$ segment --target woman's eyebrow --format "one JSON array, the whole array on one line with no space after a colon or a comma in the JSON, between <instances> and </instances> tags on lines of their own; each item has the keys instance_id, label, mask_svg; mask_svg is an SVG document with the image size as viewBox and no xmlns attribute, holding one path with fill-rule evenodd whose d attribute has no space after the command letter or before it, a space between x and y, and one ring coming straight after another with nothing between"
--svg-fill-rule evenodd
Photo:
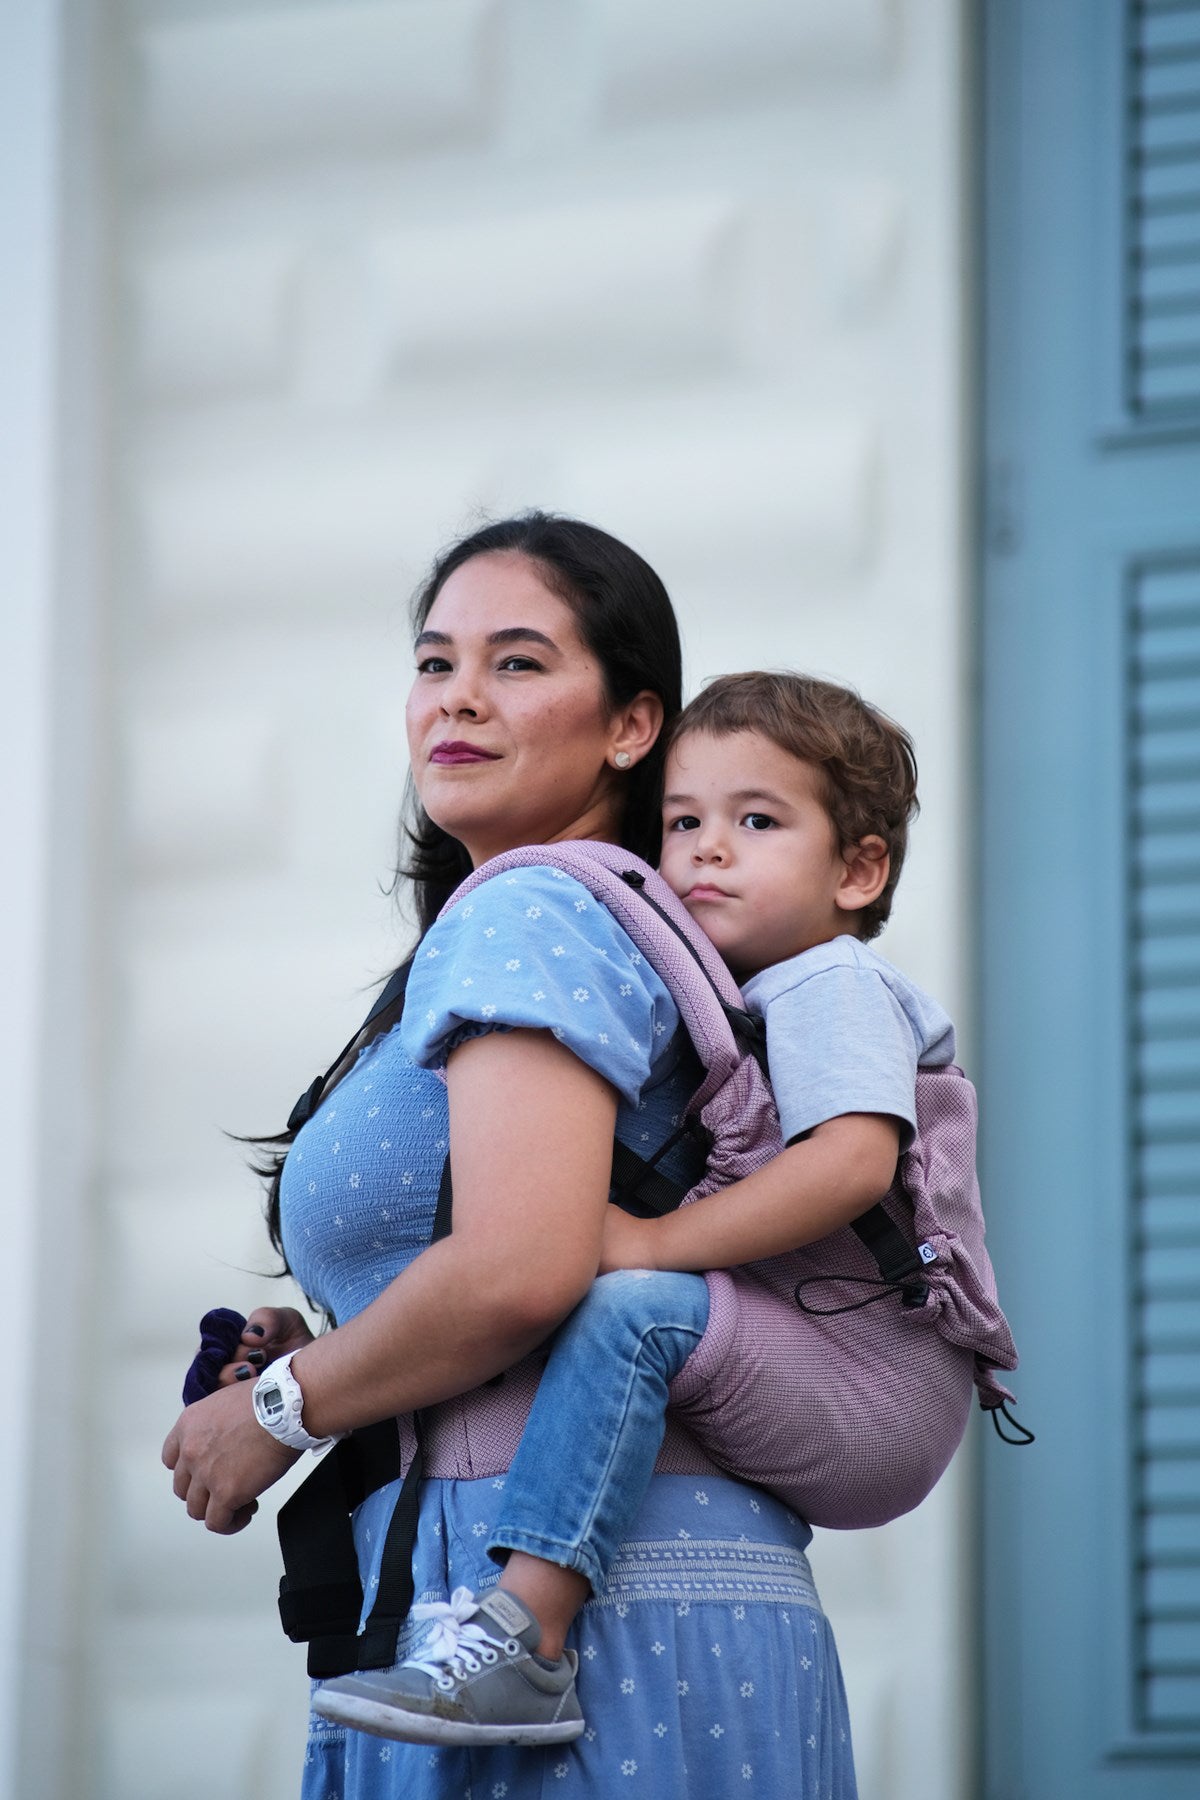
<instances>
[{"instance_id":1,"label":"woman's eyebrow","mask_svg":"<svg viewBox=\"0 0 1200 1800\"><path fill-rule=\"evenodd\" d=\"M515 626L501 629L490 634L487 639L488 645L501 645L519 641L532 641L556 651L560 648L550 636L533 628Z\"/></svg>"},{"instance_id":2,"label":"woman's eyebrow","mask_svg":"<svg viewBox=\"0 0 1200 1800\"><path fill-rule=\"evenodd\" d=\"M489 634L486 641L489 646L497 646L519 641L531 641L558 652L559 647L551 637L531 627L515 626L501 629ZM425 645L437 645L446 646L453 643L451 634L432 629L425 629L417 636L414 647L419 648Z\"/></svg>"}]
</instances>

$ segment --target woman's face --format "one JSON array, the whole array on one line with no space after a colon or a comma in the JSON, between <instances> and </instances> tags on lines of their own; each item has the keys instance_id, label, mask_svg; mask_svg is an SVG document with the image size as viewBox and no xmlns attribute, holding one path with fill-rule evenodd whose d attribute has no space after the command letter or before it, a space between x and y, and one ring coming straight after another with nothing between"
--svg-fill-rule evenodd
<instances>
[{"instance_id":1,"label":"woman's face","mask_svg":"<svg viewBox=\"0 0 1200 1800\"><path fill-rule=\"evenodd\" d=\"M516 552L481 554L458 568L442 586L415 645L417 673L407 704L407 732L415 785L429 818L464 844L474 865L515 846L580 838L615 839L619 822L619 778L612 759L625 740L622 712L609 712L600 665L580 637L572 610L546 586L536 564Z\"/></svg>"}]
</instances>

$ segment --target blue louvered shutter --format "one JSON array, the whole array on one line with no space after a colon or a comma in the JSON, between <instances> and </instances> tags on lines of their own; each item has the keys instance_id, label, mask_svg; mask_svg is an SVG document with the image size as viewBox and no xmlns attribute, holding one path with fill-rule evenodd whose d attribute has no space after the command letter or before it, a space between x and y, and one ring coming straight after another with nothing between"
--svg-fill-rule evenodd
<instances>
[{"instance_id":1,"label":"blue louvered shutter","mask_svg":"<svg viewBox=\"0 0 1200 1800\"><path fill-rule=\"evenodd\" d=\"M1129 755L1131 906L1130 1036L1132 1183L1135 1445L1134 1718L1145 1732L1200 1731L1200 564L1200 560L1138 569L1132 584L1130 620Z\"/></svg>"},{"instance_id":2,"label":"blue louvered shutter","mask_svg":"<svg viewBox=\"0 0 1200 1800\"><path fill-rule=\"evenodd\" d=\"M1127 25L1126 224L1128 257L1125 319L1127 404L1132 415L1141 420L1167 419L1200 406L1200 0L1176 0L1156 5L1153 0L1130 0Z\"/></svg>"},{"instance_id":3,"label":"blue louvered shutter","mask_svg":"<svg viewBox=\"0 0 1200 1800\"><path fill-rule=\"evenodd\" d=\"M1200 0L984 0L988 186L985 429L989 482L985 522L982 891L983 1173L990 1237L1022 1360L1014 1385L1038 1440L1029 1452L986 1453L986 1800L1193 1800L1200 1792Z\"/></svg>"}]
</instances>

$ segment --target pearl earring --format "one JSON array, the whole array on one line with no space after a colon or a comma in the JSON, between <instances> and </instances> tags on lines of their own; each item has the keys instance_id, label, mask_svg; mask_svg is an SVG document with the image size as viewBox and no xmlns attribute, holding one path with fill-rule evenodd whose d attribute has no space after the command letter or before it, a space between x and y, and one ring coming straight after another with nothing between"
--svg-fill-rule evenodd
<instances>
[{"instance_id":1,"label":"pearl earring","mask_svg":"<svg viewBox=\"0 0 1200 1800\"><path fill-rule=\"evenodd\" d=\"M631 754L627 751L621 750L615 753L614 761L617 768L623 770L628 769L632 761Z\"/></svg>"}]
</instances>

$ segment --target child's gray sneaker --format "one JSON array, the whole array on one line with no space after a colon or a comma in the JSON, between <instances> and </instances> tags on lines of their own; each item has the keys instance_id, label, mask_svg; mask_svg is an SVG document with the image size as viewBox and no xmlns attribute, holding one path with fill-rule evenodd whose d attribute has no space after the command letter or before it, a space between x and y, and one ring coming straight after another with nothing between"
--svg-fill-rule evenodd
<instances>
[{"instance_id":1,"label":"child's gray sneaker","mask_svg":"<svg viewBox=\"0 0 1200 1800\"><path fill-rule=\"evenodd\" d=\"M574 1739L585 1729L574 1685L578 1659L572 1650L554 1663L535 1654L541 1631L536 1618L517 1597L497 1587L478 1600L468 1589L458 1588L449 1601L413 1607L412 1618L429 1620L432 1628L411 1657L393 1671L349 1674L323 1683L313 1697L313 1710L324 1719L382 1737L428 1744L552 1744Z\"/></svg>"}]
</instances>

